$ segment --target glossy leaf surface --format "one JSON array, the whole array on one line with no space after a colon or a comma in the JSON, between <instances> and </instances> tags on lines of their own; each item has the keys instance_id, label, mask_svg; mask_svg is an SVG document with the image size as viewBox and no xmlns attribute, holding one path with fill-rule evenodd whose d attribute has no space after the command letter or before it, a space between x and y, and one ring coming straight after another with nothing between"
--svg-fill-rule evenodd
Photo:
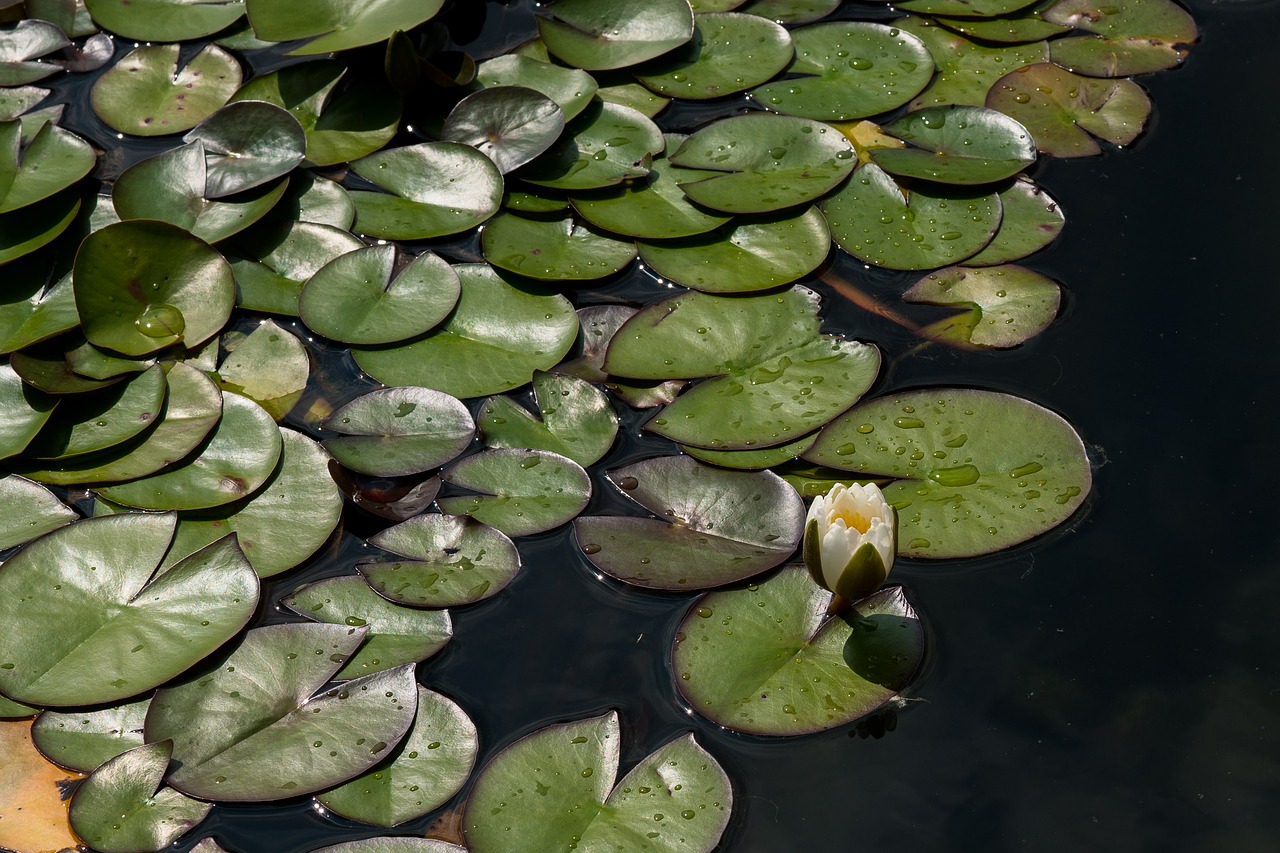
<instances>
[{"instance_id":1,"label":"glossy leaf surface","mask_svg":"<svg viewBox=\"0 0 1280 853\"><path fill-rule=\"evenodd\" d=\"M525 536L551 529L571 520L585 507L591 494L591 482L584 469L569 458L543 450L495 449L465 457L441 474L442 480L476 493L438 498L437 503L444 512L470 516L511 536Z\"/></svg>"},{"instance_id":2,"label":"glossy leaf surface","mask_svg":"<svg viewBox=\"0 0 1280 853\"><path fill-rule=\"evenodd\" d=\"M104 122L116 130L138 136L158 136L186 131L200 123L225 103L242 83L242 73L237 62L229 53L214 45L209 45L179 69L179 46L175 44L140 46L100 76L91 92L93 110Z\"/></svg>"},{"instance_id":3,"label":"glossy leaf surface","mask_svg":"<svg viewBox=\"0 0 1280 853\"><path fill-rule=\"evenodd\" d=\"M398 387L377 390L353 400L335 411L326 424L327 429L341 434L325 441L325 447L341 463L354 471L379 476L393 476L423 472L446 463L456 457L470 444L476 427L470 413L457 398L441 392L419 387Z\"/></svg>"},{"instance_id":4,"label":"glossy leaf surface","mask_svg":"<svg viewBox=\"0 0 1280 853\"><path fill-rule=\"evenodd\" d=\"M407 559L361 563L357 568L373 589L388 600L406 605L438 608L471 603L493 595L508 584L520 567L521 561L516 547L504 533L468 517L427 513L409 519L370 537L370 544Z\"/></svg>"},{"instance_id":5,"label":"glossy leaf surface","mask_svg":"<svg viewBox=\"0 0 1280 853\"><path fill-rule=\"evenodd\" d=\"M507 397L488 397L482 406L478 423L488 447L545 450L570 458L585 468L602 458L613 444L618 430L618 419L606 394L584 380L568 375L538 371L533 376L533 388L537 410L537 416Z\"/></svg>"}]
</instances>

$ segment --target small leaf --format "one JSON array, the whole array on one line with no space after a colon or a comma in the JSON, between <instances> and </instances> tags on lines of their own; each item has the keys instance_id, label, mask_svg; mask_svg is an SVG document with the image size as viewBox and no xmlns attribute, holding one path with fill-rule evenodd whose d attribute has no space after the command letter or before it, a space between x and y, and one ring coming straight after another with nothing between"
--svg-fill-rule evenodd
<instances>
[{"instance_id":1,"label":"small leaf","mask_svg":"<svg viewBox=\"0 0 1280 853\"><path fill-rule=\"evenodd\" d=\"M605 394L586 381L567 375L539 371L534 374L533 384L538 416L531 415L526 409L506 397L488 397L481 408L479 423L487 447L546 450L569 458L585 468L599 460L612 446L618 430L618 418Z\"/></svg>"},{"instance_id":2,"label":"small leaf","mask_svg":"<svg viewBox=\"0 0 1280 853\"><path fill-rule=\"evenodd\" d=\"M910 302L960 307L968 310L923 327L919 332L922 336L960 346L1003 348L1014 346L1044 331L1057 315L1061 297L1060 288L1053 280L1031 270L1012 265L975 269L952 267L931 274L920 280L903 294L903 300Z\"/></svg>"},{"instance_id":3,"label":"small leaf","mask_svg":"<svg viewBox=\"0 0 1280 853\"><path fill-rule=\"evenodd\" d=\"M572 460L551 452L536 450L497 449L484 451L464 458L442 473L442 481L479 493L438 498L437 503L443 512L470 516L511 536L524 536L546 531L568 522L584 509L591 495L591 482L584 469Z\"/></svg>"},{"instance_id":4,"label":"small leaf","mask_svg":"<svg viewBox=\"0 0 1280 853\"><path fill-rule=\"evenodd\" d=\"M469 411L458 399L441 392L419 387L396 387L373 391L346 404L333 413L325 424L326 429L341 434L324 442L326 448L341 463L352 470L377 476L398 476L426 471L447 463L468 447L474 434L475 424Z\"/></svg>"},{"instance_id":5,"label":"small leaf","mask_svg":"<svg viewBox=\"0 0 1280 853\"><path fill-rule=\"evenodd\" d=\"M150 697L143 699L93 710L78 709L64 712L46 710L32 723L32 737L36 746L49 760L75 771L90 773L110 759L143 744L142 728Z\"/></svg>"}]
</instances>

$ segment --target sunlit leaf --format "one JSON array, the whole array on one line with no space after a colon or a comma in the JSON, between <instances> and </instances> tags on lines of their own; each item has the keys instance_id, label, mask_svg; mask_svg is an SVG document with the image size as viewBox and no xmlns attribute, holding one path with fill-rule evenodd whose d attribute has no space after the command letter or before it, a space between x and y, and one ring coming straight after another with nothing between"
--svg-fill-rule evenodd
<instances>
[{"instance_id":1,"label":"sunlit leaf","mask_svg":"<svg viewBox=\"0 0 1280 853\"><path fill-rule=\"evenodd\" d=\"M140 41L164 41L173 42L194 39L212 34L224 29L239 19L244 13L244 0L84 0L85 6L97 24L123 37Z\"/></svg>"},{"instance_id":2,"label":"sunlit leaf","mask_svg":"<svg viewBox=\"0 0 1280 853\"><path fill-rule=\"evenodd\" d=\"M12 474L0 478L0 537L0 551L22 544L59 528L74 521L78 516L47 489L30 480Z\"/></svg>"},{"instance_id":3,"label":"sunlit leaf","mask_svg":"<svg viewBox=\"0 0 1280 853\"><path fill-rule=\"evenodd\" d=\"M762 84L787 67L793 57L792 41L788 31L780 25L753 14L710 13L696 16L693 36L688 42L667 54L637 69L637 79L652 90L667 97L697 100L722 97Z\"/></svg>"},{"instance_id":4,"label":"sunlit leaf","mask_svg":"<svg viewBox=\"0 0 1280 853\"><path fill-rule=\"evenodd\" d=\"M139 46L97 79L90 93L94 113L113 129L138 136L156 136L181 132L194 127L224 104L242 83L242 73L239 65L230 54L214 45L207 46L179 69L179 44Z\"/></svg>"},{"instance_id":5,"label":"sunlit leaf","mask_svg":"<svg viewBox=\"0 0 1280 853\"><path fill-rule=\"evenodd\" d=\"M444 0L368 0L357 5L343 0L246 0L246 10L255 33L261 39L279 42L306 38L311 40L291 51L290 55L315 55L345 50L386 40L397 30L408 30L434 17L444 4Z\"/></svg>"},{"instance_id":6,"label":"sunlit leaf","mask_svg":"<svg viewBox=\"0 0 1280 853\"><path fill-rule=\"evenodd\" d=\"M495 266L530 278L545 280L587 280L606 277L624 268L636 257L637 249L633 242L619 240L590 226L579 223L572 216L558 220L535 219L504 213L493 218L486 226L481 236L485 259Z\"/></svg>"},{"instance_id":7,"label":"sunlit leaf","mask_svg":"<svg viewBox=\"0 0 1280 853\"><path fill-rule=\"evenodd\" d=\"M549 530L573 519L587 505L592 489L589 477L582 467L570 459L548 451L515 449L494 449L465 457L442 473L442 480L476 493L437 498L437 503L444 512L470 516L511 536L524 536Z\"/></svg>"},{"instance_id":8,"label":"sunlit leaf","mask_svg":"<svg viewBox=\"0 0 1280 853\"><path fill-rule=\"evenodd\" d=\"M341 463L353 471L379 476L396 476L423 472L447 463L468 447L474 434L475 424L469 411L456 397L427 388L409 386L379 389L352 400L333 413L325 424L325 429L339 435L325 440L325 447Z\"/></svg>"},{"instance_id":9,"label":"sunlit leaf","mask_svg":"<svg viewBox=\"0 0 1280 853\"><path fill-rule=\"evenodd\" d=\"M480 410L478 423L488 447L547 450L569 458L584 467L595 463L608 452L618 431L618 419L606 394L584 380L568 375L538 371L533 376L533 388L537 405L537 417L508 397L488 397Z\"/></svg>"},{"instance_id":10,"label":"sunlit leaf","mask_svg":"<svg viewBox=\"0 0 1280 853\"><path fill-rule=\"evenodd\" d=\"M150 697L136 701L94 709L80 709L64 711L46 710L32 723L32 737L37 748L50 760L64 767L86 773L91 772L111 758L143 744L143 724Z\"/></svg>"},{"instance_id":11,"label":"sunlit leaf","mask_svg":"<svg viewBox=\"0 0 1280 853\"><path fill-rule=\"evenodd\" d=\"M905 301L958 307L966 310L923 327L919 333L930 338L961 346L1004 348L1015 346L1043 331L1056 318L1061 298L1060 288L1053 279L1014 264L980 268L951 267L932 273L921 279L902 295Z\"/></svg>"},{"instance_id":12,"label":"sunlit leaf","mask_svg":"<svg viewBox=\"0 0 1280 853\"><path fill-rule=\"evenodd\" d=\"M624 0L557 0L548 8L551 17L538 17L539 32L548 50L567 64L588 70L597 70L627 67L663 54L689 40L693 32L693 15L687 0L650 0L642 5Z\"/></svg>"}]
</instances>

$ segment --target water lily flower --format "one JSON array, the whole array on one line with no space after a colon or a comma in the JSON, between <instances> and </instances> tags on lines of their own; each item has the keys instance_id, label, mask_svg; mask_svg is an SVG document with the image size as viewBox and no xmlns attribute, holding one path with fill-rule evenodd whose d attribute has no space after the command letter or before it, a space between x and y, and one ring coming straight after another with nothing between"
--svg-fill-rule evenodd
<instances>
[{"instance_id":1,"label":"water lily flower","mask_svg":"<svg viewBox=\"0 0 1280 853\"><path fill-rule=\"evenodd\" d=\"M808 511L803 540L803 559L816 583L837 594L830 611L837 612L855 601L870 595L884 583L893 564L896 552L896 515L876 484L855 485L836 484L826 495L815 498Z\"/></svg>"}]
</instances>

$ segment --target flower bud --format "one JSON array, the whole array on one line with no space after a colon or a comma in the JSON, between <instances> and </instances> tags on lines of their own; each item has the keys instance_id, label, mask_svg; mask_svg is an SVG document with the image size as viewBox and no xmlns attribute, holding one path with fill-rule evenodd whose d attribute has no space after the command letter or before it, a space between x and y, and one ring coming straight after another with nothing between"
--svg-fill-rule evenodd
<instances>
[{"instance_id":1,"label":"flower bud","mask_svg":"<svg viewBox=\"0 0 1280 853\"><path fill-rule=\"evenodd\" d=\"M856 483L848 487L837 483L826 496L815 497L808 511L803 541L803 559L815 581L847 602L856 601L873 593L884 583L893 564L896 552L896 515L874 483L863 486Z\"/></svg>"}]
</instances>

